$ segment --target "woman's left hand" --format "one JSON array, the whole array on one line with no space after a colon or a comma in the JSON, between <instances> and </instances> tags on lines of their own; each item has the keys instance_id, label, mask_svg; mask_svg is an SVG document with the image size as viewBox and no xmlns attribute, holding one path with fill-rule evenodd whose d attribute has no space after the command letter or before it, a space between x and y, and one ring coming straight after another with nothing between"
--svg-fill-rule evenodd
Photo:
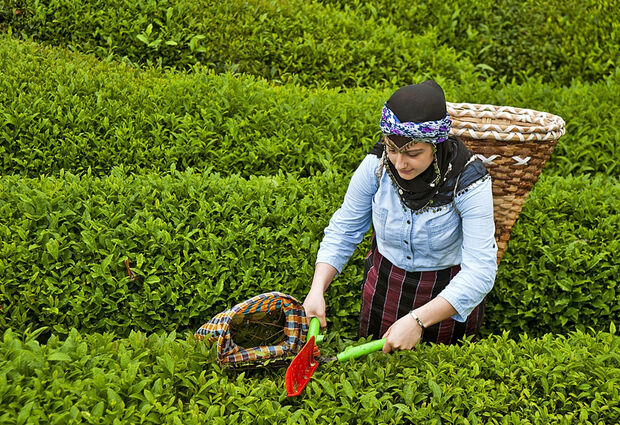
<instances>
[{"instance_id":1,"label":"woman's left hand","mask_svg":"<svg viewBox=\"0 0 620 425\"><path fill-rule=\"evenodd\" d=\"M410 350L414 348L420 340L422 335L422 330L413 317L409 313L392 324L383 336L386 340L382 352L387 353L396 350Z\"/></svg>"}]
</instances>

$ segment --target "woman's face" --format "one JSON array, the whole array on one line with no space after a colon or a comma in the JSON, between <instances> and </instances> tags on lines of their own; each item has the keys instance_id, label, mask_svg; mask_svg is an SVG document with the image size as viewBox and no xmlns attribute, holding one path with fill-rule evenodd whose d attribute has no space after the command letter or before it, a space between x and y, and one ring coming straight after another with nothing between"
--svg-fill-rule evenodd
<instances>
[{"instance_id":1,"label":"woman's face","mask_svg":"<svg viewBox=\"0 0 620 425\"><path fill-rule=\"evenodd\" d=\"M422 142L409 145L402 151L387 137L385 137L386 148L388 157L397 170L401 178L406 180L410 180L416 177L427 169L432 163L434 159L434 151L432 147L429 143Z\"/></svg>"}]
</instances>

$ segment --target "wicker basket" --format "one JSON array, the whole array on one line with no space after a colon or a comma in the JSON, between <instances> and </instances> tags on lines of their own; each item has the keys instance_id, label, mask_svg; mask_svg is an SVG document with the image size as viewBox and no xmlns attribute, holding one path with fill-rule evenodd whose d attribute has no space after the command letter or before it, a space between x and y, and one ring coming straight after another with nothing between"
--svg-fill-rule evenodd
<instances>
[{"instance_id":1,"label":"wicker basket","mask_svg":"<svg viewBox=\"0 0 620 425\"><path fill-rule=\"evenodd\" d=\"M558 140L565 132L565 123L559 116L533 110L503 106L447 102L448 112L453 120L451 134L459 137L485 164L493 180L494 214L496 226L496 238L498 245L498 264L508 244L511 230L520 212L526 198L551 154Z\"/></svg>"}]
</instances>

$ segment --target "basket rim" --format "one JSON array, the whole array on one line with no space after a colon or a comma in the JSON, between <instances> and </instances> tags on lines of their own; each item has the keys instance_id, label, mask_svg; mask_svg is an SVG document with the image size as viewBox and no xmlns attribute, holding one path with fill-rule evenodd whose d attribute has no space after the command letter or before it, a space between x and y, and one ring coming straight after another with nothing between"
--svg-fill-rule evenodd
<instances>
[{"instance_id":1,"label":"basket rim","mask_svg":"<svg viewBox=\"0 0 620 425\"><path fill-rule=\"evenodd\" d=\"M488 104L460 103L446 102L448 113L452 119L452 126L451 133L457 136L465 136L474 139L493 139L503 141L546 141L559 139L565 132L565 121L560 117L550 113L531 109L508 106L500 106ZM461 118L484 119L491 122L472 122ZM493 120L501 120L510 122L494 122Z\"/></svg>"}]
</instances>

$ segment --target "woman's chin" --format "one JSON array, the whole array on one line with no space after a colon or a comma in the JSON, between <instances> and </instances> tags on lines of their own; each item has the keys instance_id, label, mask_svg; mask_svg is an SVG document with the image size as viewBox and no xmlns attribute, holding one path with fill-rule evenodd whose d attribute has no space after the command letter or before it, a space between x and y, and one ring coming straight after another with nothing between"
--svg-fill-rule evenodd
<instances>
[{"instance_id":1,"label":"woman's chin","mask_svg":"<svg viewBox=\"0 0 620 425\"><path fill-rule=\"evenodd\" d=\"M408 172L409 173L400 172L399 170L399 174L402 179L407 180L412 180L419 174L414 171Z\"/></svg>"}]
</instances>

